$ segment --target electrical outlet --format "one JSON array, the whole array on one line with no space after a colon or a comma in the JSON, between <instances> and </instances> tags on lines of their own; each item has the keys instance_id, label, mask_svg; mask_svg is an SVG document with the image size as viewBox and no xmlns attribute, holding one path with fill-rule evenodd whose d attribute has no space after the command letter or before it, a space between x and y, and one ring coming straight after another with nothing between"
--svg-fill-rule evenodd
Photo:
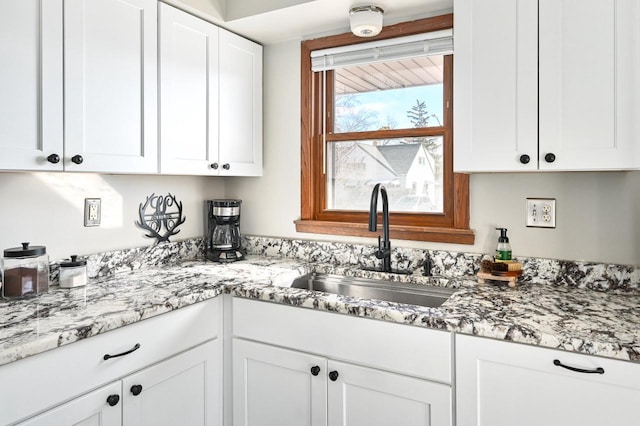
<instances>
[{"instance_id":1,"label":"electrical outlet","mask_svg":"<svg viewBox=\"0 0 640 426\"><path fill-rule=\"evenodd\" d=\"M556 200L553 198L538 198L540 199L526 198L526 210L527 214L526 219L526 227L533 227L556 228Z\"/></svg>"},{"instance_id":2,"label":"electrical outlet","mask_svg":"<svg viewBox=\"0 0 640 426\"><path fill-rule=\"evenodd\" d=\"M101 219L101 198L85 198L84 221L84 226L86 227L99 226Z\"/></svg>"}]
</instances>

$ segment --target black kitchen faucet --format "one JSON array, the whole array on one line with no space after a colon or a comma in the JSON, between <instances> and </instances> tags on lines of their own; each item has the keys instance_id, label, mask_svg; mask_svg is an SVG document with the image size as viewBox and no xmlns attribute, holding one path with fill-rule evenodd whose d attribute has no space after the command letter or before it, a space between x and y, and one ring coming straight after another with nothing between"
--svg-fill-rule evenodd
<instances>
[{"instance_id":1,"label":"black kitchen faucet","mask_svg":"<svg viewBox=\"0 0 640 426\"><path fill-rule=\"evenodd\" d=\"M382 195L382 205L383 209L382 214L382 238L378 235L378 250L374 252L377 259L382 259L382 272L391 272L391 247L389 235L389 218L388 197L386 188L380 184L375 184L371 197L369 216L369 231L374 232L377 230L377 215L378 193L379 191Z\"/></svg>"}]
</instances>

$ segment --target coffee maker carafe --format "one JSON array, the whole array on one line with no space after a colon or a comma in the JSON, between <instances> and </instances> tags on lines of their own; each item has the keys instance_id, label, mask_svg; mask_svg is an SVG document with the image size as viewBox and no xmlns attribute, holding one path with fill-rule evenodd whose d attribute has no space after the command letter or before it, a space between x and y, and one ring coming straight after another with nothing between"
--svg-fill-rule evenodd
<instances>
[{"instance_id":1,"label":"coffee maker carafe","mask_svg":"<svg viewBox=\"0 0 640 426\"><path fill-rule=\"evenodd\" d=\"M241 200L227 199L207 200L207 215L206 220L207 224L206 245L206 251L205 255L207 259L217 262L230 262L244 259L244 252L241 247L240 234L240 208Z\"/></svg>"}]
</instances>

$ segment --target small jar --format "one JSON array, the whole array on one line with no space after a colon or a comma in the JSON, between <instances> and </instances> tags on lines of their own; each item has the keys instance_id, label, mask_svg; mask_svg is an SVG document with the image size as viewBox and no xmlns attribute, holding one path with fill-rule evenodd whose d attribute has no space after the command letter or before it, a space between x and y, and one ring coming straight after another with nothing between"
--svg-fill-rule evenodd
<instances>
[{"instance_id":1,"label":"small jar","mask_svg":"<svg viewBox=\"0 0 640 426\"><path fill-rule=\"evenodd\" d=\"M78 259L78 255L70 255L70 261L65 261L60 263L59 283L61 288L71 288L83 286L87 285L87 262L83 259Z\"/></svg>"},{"instance_id":2,"label":"small jar","mask_svg":"<svg viewBox=\"0 0 640 426\"><path fill-rule=\"evenodd\" d=\"M46 252L46 246L30 246L28 242L24 242L21 247L15 247L4 250L4 256L2 260L3 283L2 288L2 297L9 298L33 296L48 290L49 284L49 258Z\"/></svg>"}]
</instances>

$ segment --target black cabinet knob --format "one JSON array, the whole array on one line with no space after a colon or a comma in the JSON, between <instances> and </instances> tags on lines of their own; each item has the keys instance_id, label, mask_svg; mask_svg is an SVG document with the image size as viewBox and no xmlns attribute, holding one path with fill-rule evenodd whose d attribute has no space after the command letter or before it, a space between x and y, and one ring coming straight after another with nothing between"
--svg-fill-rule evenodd
<instances>
[{"instance_id":1,"label":"black cabinet knob","mask_svg":"<svg viewBox=\"0 0 640 426\"><path fill-rule=\"evenodd\" d=\"M329 377L331 381L336 381L338 379L339 375L340 374L336 371L332 371L329 373Z\"/></svg>"},{"instance_id":2,"label":"black cabinet knob","mask_svg":"<svg viewBox=\"0 0 640 426\"><path fill-rule=\"evenodd\" d=\"M230 168L230 164L228 163L224 163L226 164L222 164L224 165L222 166L224 170L229 170Z\"/></svg>"},{"instance_id":3,"label":"black cabinet knob","mask_svg":"<svg viewBox=\"0 0 640 426\"><path fill-rule=\"evenodd\" d=\"M52 154L47 157L47 161L53 164L56 164L60 162L60 158L58 154Z\"/></svg>"},{"instance_id":4,"label":"black cabinet knob","mask_svg":"<svg viewBox=\"0 0 640 426\"><path fill-rule=\"evenodd\" d=\"M83 157L80 155L76 155L72 157L71 160L73 163L78 164L78 165L83 163Z\"/></svg>"},{"instance_id":5,"label":"black cabinet knob","mask_svg":"<svg viewBox=\"0 0 640 426\"><path fill-rule=\"evenodd\" d=\"M530 161L530 156L525 154L520 156L519 161L523 164L528 164Z\"/></svg>"},{"instance_id":6,"label":"black cabinet knob","mask_svg":"<svg viewBox=\"0 0 640 426\"><path fill-rule=\"evenodd\" d=\"M217 170L219 166L218 163L212 163L211 165L210 163L210 168L214 170Z\"/></svg>"},{"instance_id":7,"label":"black cabinet knob","mask_svg":"<svg viewBox=\"0 0 640 426\"><path fill-rule=\"evenodd\" d=\"M138 385L140 384L131 386L130 390L133 395L135 396L139 395L142 391L142 385Z\"/></svg>"},{"instance_id":8,"label":"black cabinet knob","mask_svg":"<svg viewBox=\"0 0 640 426\"><path fill-rule=\"evenodd\" d=\"M111 395L109 395L106 401L107 401L108 405L112 407L118 404L118 403L120 399L119 395L115 394Z\"/></svg>"},{"instance_id":9,"label":"black cabinet knob","mask_svg":"<svg viewBox=\"0 0 640 426\"><path fill-rule=\"evenodd\" d=\"M547 153L544 157L545 161L549 163L553 163L556 159L556 156L552 153Z\"/></svg>"},{"instance_id":10,"label":"black cabinet knob","mask_svg":"<svg viewBox=\"0 0 640 426\"><path fill-rule=\"evenodd\" d=\"M311 367L310 371L313 376L317 376L320 372L321 370L319 366L315 366Z\"/></svg>"}]
</instances>

